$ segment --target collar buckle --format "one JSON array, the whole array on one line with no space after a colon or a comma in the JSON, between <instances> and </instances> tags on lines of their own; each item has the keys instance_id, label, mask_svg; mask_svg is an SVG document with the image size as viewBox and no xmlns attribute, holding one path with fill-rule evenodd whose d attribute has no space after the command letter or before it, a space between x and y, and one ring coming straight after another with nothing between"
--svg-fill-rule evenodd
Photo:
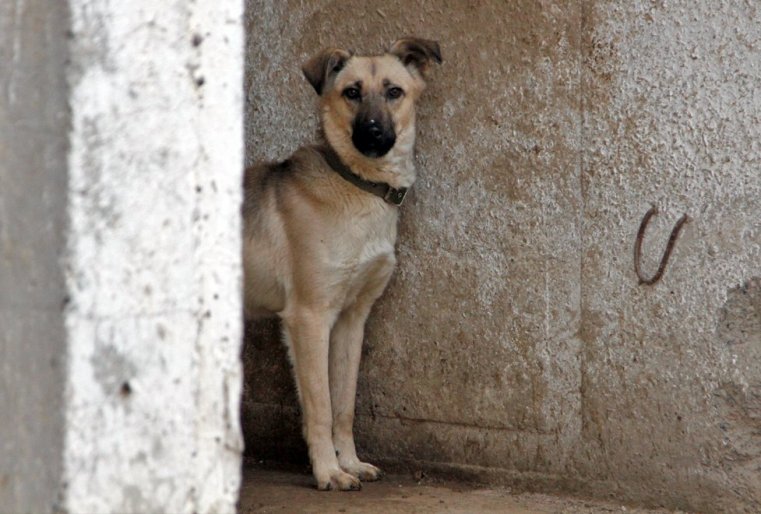
<instances>
[{"instance_id":1,"label":"collar buckle","mask_svg":"<svg viewBox=\"0 0 761 514\"><path fill-rule=\"evenodd\" d=\"M401 188L397 189L392 187L389 187L383 198L385 202L392 204L396 206L401 206L405 198L409 188Z\"/></svg>"}]
</instances>

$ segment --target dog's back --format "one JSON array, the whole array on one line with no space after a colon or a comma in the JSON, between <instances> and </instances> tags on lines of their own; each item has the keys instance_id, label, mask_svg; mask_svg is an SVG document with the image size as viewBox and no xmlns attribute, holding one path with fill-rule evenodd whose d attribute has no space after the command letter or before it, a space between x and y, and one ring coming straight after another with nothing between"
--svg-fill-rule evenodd
<instances>
[{"instance_id":1,"label":"dog's back","mask_svg":"<svg viewBox=\"0 0 761 514\"><path fill-rule=\"evenodd\" d=\"M277 163L261 163L246 169L244 176L244 199L242 209L243 220L244 272L245 295L244 304L247 318L254 318L271 315L281 311L285 308L287 280L289 274L287 269L291 251L286 231L286 216L283 211L287 204L288 189L292 187L300 171L306 168L304 160L309 158L302 152L298 152L288 159Z\"/></svg>"},{"instance_id":2,"label":"dog's back","mask_svg":"<svg viewBox=\"0 0 761 514\"><path fill-rule=\"evenodd\" d=\"M244 272L245 295L244 304L247 318L255 318L274 314L283 309L285 300L284 284L280 277L284 275L282 270L278 270L284 259L288 259L288 246L285 238L283 217L279 208L278 196L283 195L283 189L294 173L293 159L277 163L261 163L246 169L244 176L244 199L242 209L243 220Z\"/></svg>"}]
</instances>

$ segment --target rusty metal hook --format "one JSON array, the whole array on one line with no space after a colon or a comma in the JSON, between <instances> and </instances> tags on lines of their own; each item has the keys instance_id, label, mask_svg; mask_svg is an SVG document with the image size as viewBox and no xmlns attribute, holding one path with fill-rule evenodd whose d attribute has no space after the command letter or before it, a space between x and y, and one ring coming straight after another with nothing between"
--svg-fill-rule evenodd
<instances>
[{"instance_id":1,"label":"rusty metal hook","mask_svg":"<svg viewBox=\"0 0 761 514\"><path fill-rule=\"evenodd\" d=\"M686 213L678 220L671 232L666 248L662 257L657 272L650 278L644 278L640 268L641 248L646 228L651 218L658 213L658 209L654 204L643 218L636 237L634 252L634 263L635 271L639 279L639 284L650 285L654 284L662 277L672 252L678 236L682 227L690 219Z\"/></svg>"}]
</instances>

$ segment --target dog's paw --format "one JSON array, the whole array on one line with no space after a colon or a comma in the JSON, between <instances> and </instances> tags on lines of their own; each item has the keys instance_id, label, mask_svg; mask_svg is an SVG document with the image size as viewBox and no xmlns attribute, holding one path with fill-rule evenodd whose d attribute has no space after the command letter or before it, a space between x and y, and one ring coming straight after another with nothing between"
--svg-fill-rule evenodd
<instances>
[{"instance_id":1,"label":"dog's paw","mask_svg":"<svg viewBox=\"0 0 761 514\"><path fill-rule=\"evenodd\" d=\"M336 469L320 473L315 473L315 477L317 481L317 489L325 491L333 490L350 491L357 491L361 489L361 484L359 479L351 474L347 473L340 469Z\"/></svg>"},{"instance_id":2,"label":"dog's paw","mask_svg":"<svg viewBox=\"0 0 761 514\"><path fill-rule=\"evenodd\" d=\"M372 464L356 461L358 462L341 466L346 472L358 478L362 481L375 481L379 479L383 476L383 472L378 468Z\"/></svg>"}]
</instances>

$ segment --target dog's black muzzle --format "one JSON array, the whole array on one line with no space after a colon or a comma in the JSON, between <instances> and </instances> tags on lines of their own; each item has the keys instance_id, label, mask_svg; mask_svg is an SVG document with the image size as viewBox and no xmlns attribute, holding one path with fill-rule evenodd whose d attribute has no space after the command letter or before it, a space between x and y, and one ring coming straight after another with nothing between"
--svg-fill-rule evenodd
<instances>
[{"instance_id":1,"label":"dog's black muzzle","mask_svg":"<svg viewBox=\"0 0 761 514\"><path fill-rule=\"evenodd\" d=\"M387 153L395 144L396 137L393 126L388 126L373 118L357 118L353 125L352 141L356 149L364 155L373 158L381 157Z\"/></svg>"}]
</instances>

